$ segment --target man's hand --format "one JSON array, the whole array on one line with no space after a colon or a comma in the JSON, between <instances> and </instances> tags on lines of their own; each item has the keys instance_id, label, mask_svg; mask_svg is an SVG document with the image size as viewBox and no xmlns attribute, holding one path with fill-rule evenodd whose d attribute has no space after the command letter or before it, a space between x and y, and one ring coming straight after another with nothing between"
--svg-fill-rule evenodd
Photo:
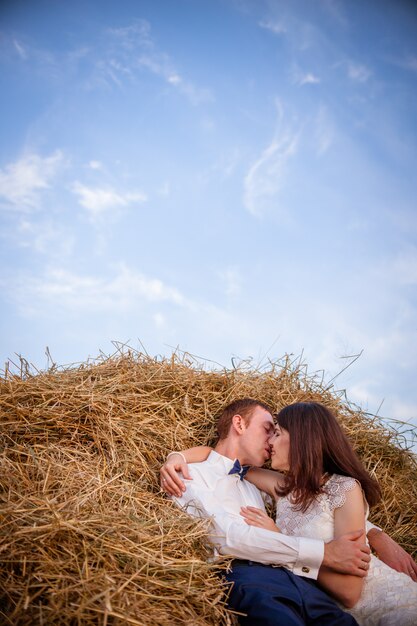
<instances>
[{"instance_id":1,"label":"man's hand","mask_svg":"<svg viewBox=\"0 0 417 626\"><path fill-rule=\"evenodd\" d=\"M417 583L417 564L407 552L401 547L388 535L384 532L374 528L368 532L368 539L371 546L377 554L378 558L395 570L409 575Z\"/></svg>"},{"instance_id":2,"label":"man's hand","mask_svg":"<svg viewBox=\"0 0 417 626\"><path fill-rule=\"evenodd\" d=\"M343 535L337 539L325 544L324 553L323 565L336 572L363 577L367 576L370 559L370 550L365 543L363 530L357 530Z\"/></svg>"},{"instance_id":3,"label":"man's hand","mask_svg":"<svg viewBox=\"0 0 417 626\"><path fill-rule=\"evenodd\" d=\"M172 453L160 469L160 481L161 489L167 493L168 495L180 497L186 489L184 482L180 478L179 473L181 473L185 479L192 479L189 473L188 466L181 455L177 453Z\"/></svg>"}]
</instances>

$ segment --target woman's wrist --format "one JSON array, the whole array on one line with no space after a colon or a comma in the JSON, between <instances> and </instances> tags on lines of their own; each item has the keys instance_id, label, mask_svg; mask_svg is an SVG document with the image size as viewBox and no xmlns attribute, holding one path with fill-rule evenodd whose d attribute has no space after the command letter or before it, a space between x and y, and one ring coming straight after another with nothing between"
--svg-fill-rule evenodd
<instances>
[{"instance_id":1,"label":"woman's wrist","mask_svg":"<svg viewBox=\"0 0 417 626\"><path fill-rule=\"evenodd\" d=\"M187 463L187 461L183 453L181 452L175 451L171 451L167 456L165 460L166 463L170 457L174 455L178 455L181 457L182 457L184 463Z\"/></svg>"}]
</instances>

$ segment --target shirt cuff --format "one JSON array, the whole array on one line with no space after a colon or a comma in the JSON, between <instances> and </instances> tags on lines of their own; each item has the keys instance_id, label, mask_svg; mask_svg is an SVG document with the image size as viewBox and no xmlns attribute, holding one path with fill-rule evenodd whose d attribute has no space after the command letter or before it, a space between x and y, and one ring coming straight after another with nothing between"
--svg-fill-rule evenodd
<instances>
[{"instance_id":1,"label":"shirt cuff","mask_svg":"<svg viewBox=\"0 0 417 626\"><path fill-rule=\"evenodd\" d=\"M379 531L383 532L381 528L375 525L368 521L367 520L365 526L366 530L366 534L368 534L369 531L373 529L375 529Z\"/></svg>"},{"instance_id":2,"label":"shirt cuff","mask_svg":"<svg viewBox=\"0 0 417 626\"><path fill-rule=\"evenodd\" d=\"M297 575L303 576L308 578L317 579L320 567L324 557L324 542L320 540L304 538L299 538L299 549L298 558L295 564L294 563L293 573Z\"/></svg>"}]
</instances>

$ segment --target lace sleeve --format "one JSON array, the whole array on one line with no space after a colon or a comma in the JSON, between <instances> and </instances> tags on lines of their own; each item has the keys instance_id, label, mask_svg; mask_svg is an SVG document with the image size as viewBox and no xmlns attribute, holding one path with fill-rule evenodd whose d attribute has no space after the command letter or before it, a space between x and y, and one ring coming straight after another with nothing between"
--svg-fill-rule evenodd
<instances>
[{"instance_id":1,"label":"lace sleeve","mask_svg":"<svg viewBox=\"0 0 417 626\"><path fill-rule=\"evenodd\" d=\"M346 493L352 490L358 482L355 478L338 475L334 474L325 485L324 490L328 497L329 506L331 511L344 505L346 501Z\"/></svg>"}]
</instances>

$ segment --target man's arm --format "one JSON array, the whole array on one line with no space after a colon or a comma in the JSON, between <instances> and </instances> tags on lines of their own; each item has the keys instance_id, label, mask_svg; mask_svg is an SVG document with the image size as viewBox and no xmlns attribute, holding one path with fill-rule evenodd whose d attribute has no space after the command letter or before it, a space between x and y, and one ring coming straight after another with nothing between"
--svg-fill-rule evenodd
<instances>
[{"instance_id":1,"label":"man's arm","mask_svg":"<svg viewBox=\"0 0 417 626\"><path fill-rule=\"evenodd\" d=\"M392 568L408 575L417 583L417 564L407 552L401 547L388 535L379 528L374 527L369 530L367 534L369 543L380 559Z\"/></svg>"},{"instance_id":2,"label":"man's arm","mask_svg":"<svg viewBox=\"0 0 417 626\"><path fill-rule=\"evenodd\" d=\"M347 534L326 544L322 540L289 536L261 528L251 527L246 524L240 514L240 503L233 502L225 482L220 488L216 487L215 493L207 487L196 473L191 472L194 479L186 481L186 492L174 500L191 514L212 518L213 528L210 538L222 554L273 565L285 566L296 574L315 579L322 564L337 572L350 574L362 577L366 576L370 549L364 544L362 531Z\"/></svg>"},{"instance_id":3,"label":"man's arm","mask_svg":"<svg viewBox=\"0 0 417 626\"><path fill-rule=\"evenodd\" d=\"M192 466L189 467L194 478L190 481L186 480L186 490L181 497L173 499L189 513L195 516L211 518L212 522L212 531L210 535L210 540L216 547L220 554L233 556L240 559L257 561L261 563L287 567L297 574L317 579L319 568L323 560L324 548L324 543L318 540L288 536L261 528L257 528L246 525L239 513L239 504L235 503L225 483L214 491L202 484L199 476L192 472Z\"/></svg>"}]
</instances>

